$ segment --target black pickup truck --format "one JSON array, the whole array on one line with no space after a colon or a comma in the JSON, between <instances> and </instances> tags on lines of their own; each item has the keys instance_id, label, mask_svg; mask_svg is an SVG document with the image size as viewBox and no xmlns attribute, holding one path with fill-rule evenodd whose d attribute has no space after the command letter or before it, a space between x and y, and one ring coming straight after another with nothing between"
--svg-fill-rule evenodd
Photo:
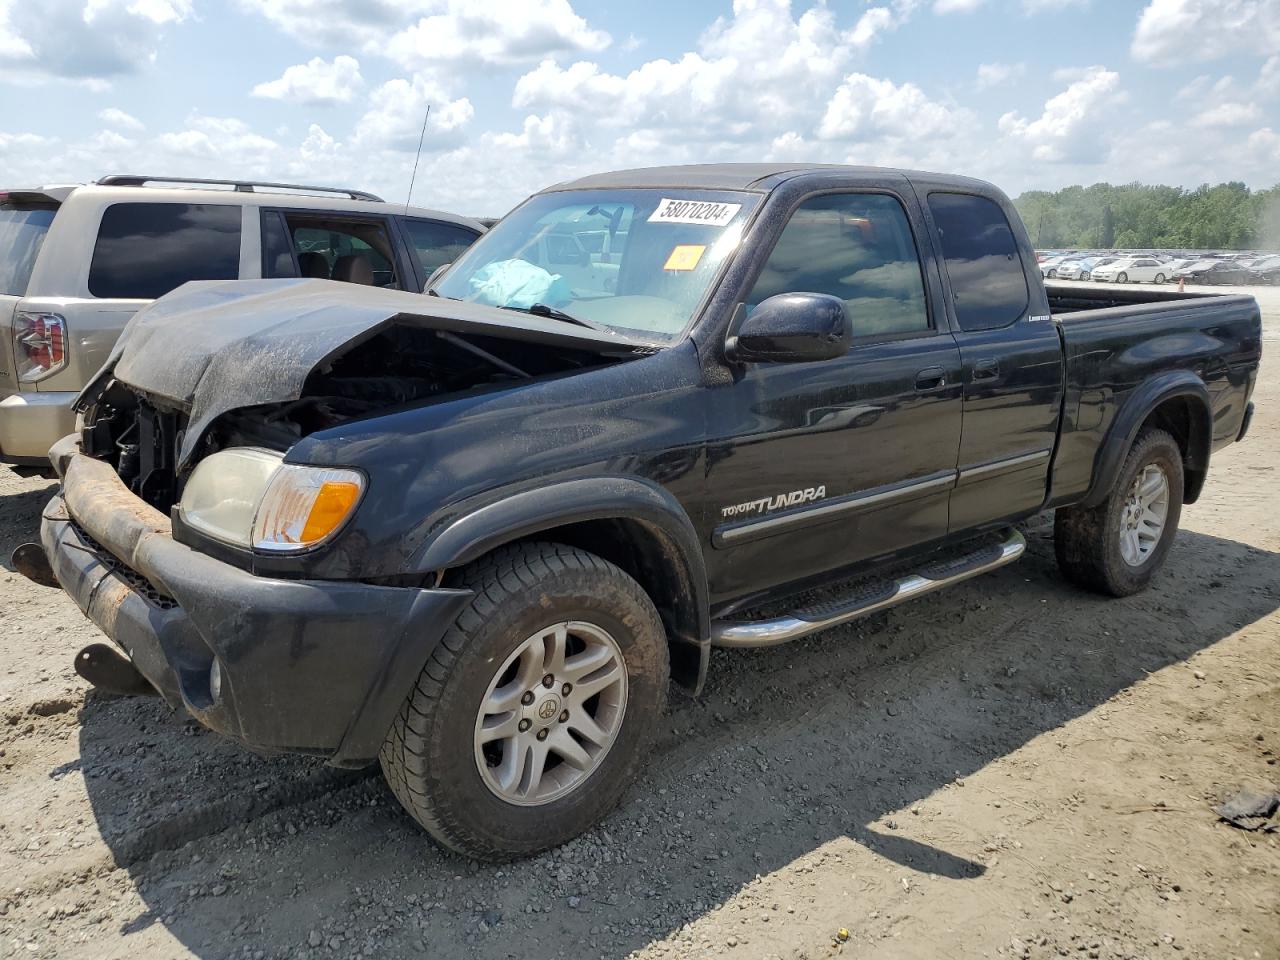
<instances>
[{"instance_id":1,"label":"black pickup truck","mask_svg":"<svg viewBox=\"0 0 1280 960\"><path fill-rule=\"evenodd\" d=\"M1046 292L1023 226L1003 193L974 179L870 168L746 164L646 169L593 176L539 192L501 221L420 295L308 280L189 284L140 313L79 401L84 427L50 452L63 484L17 564L35 580L60 584L128 657L98 643L78 655L80 673L106 689L156 692L206 725L257 749L304 752L347 767L379 761L399 801L439 841L477 858L532 854L584 831L614 806L641 763L672 679L697 693L713 647L755 647L785 642L1011 563L1025 550L1015 522L1054 507L1057 560L1070 581L1118 597L1143 589L1171 549L1182 505L1200 496L1213 452L1245 435L1261 348L1260 309L1250 296L1199 297L1125 290Z\"/></svg>"}]
</instances>

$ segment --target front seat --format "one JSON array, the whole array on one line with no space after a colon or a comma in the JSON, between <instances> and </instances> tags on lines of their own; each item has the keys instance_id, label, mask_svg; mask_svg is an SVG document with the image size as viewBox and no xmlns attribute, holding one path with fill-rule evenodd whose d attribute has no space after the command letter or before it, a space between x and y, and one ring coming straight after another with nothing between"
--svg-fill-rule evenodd
<instances>
[{"instance_id":1,"label":"front seat","mask_svg":"<svg viewBox=\"0 0 1280 960\"><path fill-rule=\"evenodd\" d=\"M298 254L299 273L303 278L314 278L329 279L330 275L327 258L321 253L314 251L309 251Z\"/></svg>"},{"instance_id":2,"label":"front seat","mask_svg":"<svg viewBox=\"0 0 1280 960\"><path fill-rule=\"evenodd\" d=\"M348 254L339 257L333 267L332 280L368 285L373 285L374 275L371 263L365 255L355 254Z\"/></svg>"}]
</instances>

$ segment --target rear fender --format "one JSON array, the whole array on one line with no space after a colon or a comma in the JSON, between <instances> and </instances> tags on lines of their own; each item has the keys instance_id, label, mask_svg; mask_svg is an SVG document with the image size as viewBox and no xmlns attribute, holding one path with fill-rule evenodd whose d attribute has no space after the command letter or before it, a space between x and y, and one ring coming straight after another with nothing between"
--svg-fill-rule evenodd
<instances>
[{"instance_id":1,"label":"rear fender","mask_svg":"<svg viewBox=\"0 0 1280 960\"><path fill-rule=\"evenodd\" d=\"M1092 483L1082 505L1093 508L1103 502L1113 489L1124 461L1140 431L1162 404L1177 398L1185 399L1188 419L1183 456L1186 478L1183 502L1193 503L1198 497L1207 473L1211 449L1212 431L1211 401L1204 382L1191 371L1179 370L1160 374L1143 383L1126 399L1111 426L1096 457Z\"/></svg>"}]
</instances>

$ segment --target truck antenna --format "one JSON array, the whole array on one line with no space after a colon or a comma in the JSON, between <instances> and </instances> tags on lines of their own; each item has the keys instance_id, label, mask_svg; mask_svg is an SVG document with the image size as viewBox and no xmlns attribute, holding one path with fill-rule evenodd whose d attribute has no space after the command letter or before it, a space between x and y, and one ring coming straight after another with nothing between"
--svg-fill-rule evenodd
<instances>
[{"instance_id":1,"label":"truck antenna","mask_svg":"<svg viewBox=\"0 0 1280 960\"><path fill-rule=\"evenodd\" d=\"M430 112L430 104L428 104L426 109L418 146L405 205L405 214L408 214L413 189L421 153Z\"/></svg>"}]
</instances>

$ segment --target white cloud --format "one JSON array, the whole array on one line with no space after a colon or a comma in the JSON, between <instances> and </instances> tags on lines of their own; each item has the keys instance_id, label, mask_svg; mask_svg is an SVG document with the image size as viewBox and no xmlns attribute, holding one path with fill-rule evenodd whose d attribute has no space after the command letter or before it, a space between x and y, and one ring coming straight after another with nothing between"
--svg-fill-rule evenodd
<instances>
[{"instance_id":1,"label":"white cloud","mask_svg":"<svg viewBox=\"0 0 1280 960\"><path fill-rule=\"evenodd\" d=\"M56 143L55 139L32 133L7 133L0 130L0 159L4 159L7 166L12 162L12 167L18 167L23 153L32 149L50 146ZM18 155L11 157L7 154L11 150L17 151Z\"/></svg>"},{"instance_id":2,"label":"white cloud","mask_svg":"<svg viewBox=\"0 0 1280 960\"><path fill-rule=\"evenodd\" d=\"M841 28L832 11L820 3L794 16L789 0L736 0L732 17L719 17L701 37L697 49L674 59L651 59L624 76L607 72L596 62L580 61L566 67L548 59L516 81L512 102L515 107L544 113L560 112L577 125L613 130L624 127L642 142L665 142L680 150L689 145L767 143L781 130L815 126L820 121L822 108L858 51L885 30L897 26L910 12L910 4L870 8L850 27Z\"/></svg>"},{"instance_id":3,"label":"white cloud","mask_svg":"<svg viewBox=\"0 0 1280 960\"><path fill-rule=\"evenodd\" d=\"M1030 121L1015 112L1006 113L999 119L998 128L1006 137L1028 149L1033 160L1041 162L1099 162L1105 158L1105 132L1115 106L1124 95L1119 91L1119 75L1100 66L1088 67L1062 92L1048 100L1040 117Z\"/></svg>"},{"instance_id":4,"label":"white cloud","mask_svg":"<svg viewBox=\"0 0 1280 960\"><path fill-rule=\"evenodd\" d=\"M1207 109L1197 115L1190 121L1193 126L1205 128L1216 128L1242 126L1259 123L1262 118L1261 110L1254 104L1235 102L1226 102Z\"/></svg>"},{"instance_id":5,"label":"white cloud","mask_svg":"<svg viewBox=\"0 0 1280 960\"><path fill-rule=\"evenodd\" d=\"M1084 8L1089 6L1091 0L1023 0L1023 9L1029 15L1061 12L1069 8Z\"/></svg>"},{"instance_id":6,"label":"white cloud","mask_svg":"<svg viewBox=\"0 0 1280 960\"><path fill-rule=\"evenodd\" d=\"M428 105L431 109L423 142L424 151L435 151L460 145L464 139L465 129L474 115L474 108L467 98L451 99L440 85L431 78L417 73L411 80L399 78L383 83L369 98L370 108L356 123L353 139L362 145L401 151L416 151Z\"/></svg>"},{"instance_id":7,"label":"white cloud","mask_svg":"<svg viewBox=\"0 0 1280 960\"><path fill-rule=\"evenodd\" d=\"M609 33L591 28L585 19L575 13L568 0L486 0L481 5L467 0L448 0L441 12L423 18L390 38L384 51L387 56L412 68L423 68L433 64L466 61L490 64L512 64L534 62L543 57L561 53L588 53L601 51L612 42Z\"/></svg>"},{"instance_id":8,"label":"white cloud","mask_svg":"<svg viewBox=\"0 0 1280 960\"><path fill-rule=\"evenodd\" d=\"M1173 119L1160 119L1121 132L1114 142L1108 167L1117 173L1108 178L1117 183L1131 177L1150 183L1171 183L1192 186L1204 183L1216 183L1228 179L1245 181L1258 186L1270 186L1276 182L1276 171L1280 166L1280 134L1267 125L1244 135L1229 136L1226 132L1188 137L1186 123Z\"/></svg>"},{"instance_id":9,"label":"white cloud","mask_svg":"<svg viewBox=\"0 0 1280 960\"><path fill-rule=\"evenodd\" d=\"M252 96L280 100L307 105L333 105L350 102L364 86L357 59L339 54L331 63L317 56L306 63L289 66L278 79L257 84L252 91Z\"/></svg>"},{"instance_id":10,"label":"white cloud","mask_svg":"<svg viewBox=\"0 0 1280 960\"><path fill-rule=\"evenodd\" d=\"M920 88L911 83L895 85L892 81L855 73L849 75L835 92L827 106L817 132L820 138L867 141L883 138L946 138L955 135L966 118L964 113L929 99Z\"/></svg>"},{"instance_id":11,"label":"white cloud","mask_svg":"<svg viewBox=\"0 0 1280 960\"><path fill-rule=\"evenodd\" d=\"M240 7L265 17L285 33L305 43L322 46L340 46L350 49L353 44L361 49L385 43L389 38L419 17L438 10L442 4L437 0L238 0Z\"/></svg>"},{"instance_id":12,"label":"white cloud","mask_svg":"<svg viewBox=\"0 0 1280 960\"><path fill-rule=\"evenodd\" d=\"M996 62L980 64L977 69L977 88L981 90L1001 85L1021 77L1025 74L1026 66L1022 63L1009 64Z\"/></svg>"},{"instance_id":13,"label":"white cloud","mask_svg":"<svg viewBox=\"0 0 1280 960\"><path fill-rule=\"evenodd\" d=\"M0 0L0 71L9 82L31 83L54 79L65 79L85 83L93 89L103 89L110 78L135 72L154 60L164 29L191 17L191 0L40 0Z\"/></svg>"},{"instance_id":14,"label":"white cloud","mask_svg":"<svg viewBox=\"0 0 1280 960\"><path fill-rule=\"evenodd\" d=\"M1262 67L1255 85L1255 90L1258 96L1268 98L1280 98L1280 54L1268 58Z\"/></svg>"},{"instance_id":15,"label":"white cloud","mask_svg":"<svg viewBox=\"0 0 1280 960\"><path fill-rule=\"evenodd\" d=\"M533 63L549 55L595 53L611 44L610 34L593 27L574 10L569 0L488 0L480 4L467 0L240 0L241 6L261 14L291 36L312 45L355 47L365 54L385 57L410 70L424 70L433 65L463 62L491 64Z\"/></svg>"},{"instance_id":16,"label":"white cloud","mask_svg":"<svg viewBox=\"0 0 1280 960\"><path fill-rule=\"evenodd\" d=\"M214 161L206 169L217 170L216 175L222 177L241 175L239 171L229 173L218 166L218 162L233 158L240 164L265 168L280 149L275 141L255 133L243 120L229 117L212 117L194 114L188 118L186 129L160 134L154 141L163 150L184 159Z\"/></svg>"},{"instance_id":17,"label":"white cloud","mask_svg":"<svg viewBox=\"0 0 1280 960\"><path fill-rule=\"evenodd\" d=\"M984 4L987 0L935 0L933 7L934 12L938 14L963 13L973 12Z\"/></svg>"},{"instance_id":18,"label":"white cloud","mask_svg":"<svg viewBox=\"0 0 1280 960\"><path fill-rule=\"evenodd\" d=\"M1131 46L1131 54L1135 60L1159 66L1170 66L1197 61L1209 61L1231 56L1274 53L1280 46L1280 4L1273 0L1151 0L1140 16Z\"/></svg>"},{"instance_id":19,"label":"white cloud","mask_svg":"<svg viewBox=\"0 0 1280 960\"><path fill-rule=\"evenodd\" d=\"M117 130L138 131L144 129L144 124L134 116L118 108L111 107L98 111L97 118Z\"/></svg>"}]
</instances>

